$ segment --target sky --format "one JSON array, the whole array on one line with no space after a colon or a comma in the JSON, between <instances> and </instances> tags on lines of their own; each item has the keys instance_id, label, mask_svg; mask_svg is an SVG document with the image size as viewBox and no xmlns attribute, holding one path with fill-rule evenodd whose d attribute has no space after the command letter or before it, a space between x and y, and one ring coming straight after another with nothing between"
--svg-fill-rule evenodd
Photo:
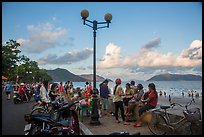
<instances>
[{"instance_id":1,"label":"sky","mask_svg":"<svg viewBox=\"0 0 204 137\"><path fill-rule=\"evenodd\" d=\"M87 19L91 21L104 22L104 14L109 13L113 16L108 28L104 28L96 30L96 74L106 78L115 79L120 77L123 81L134 80L146 80L156 75L165 73L178 74L189 74L202 75L202 3L196 2L2 2L2 44L11 39L15 40L21 44L20 49L22 54L37 62L40 68L52 70L58 68L63 68L77 75L86 74L93 74L93 30L90 26L83 25L83 21L81 17L81 11L85 9L89 10L89 16ZM107 24L98 24L98 27L104 26ZM94 24L88 23L92 26Z\"/></svg>"}]
</instances>

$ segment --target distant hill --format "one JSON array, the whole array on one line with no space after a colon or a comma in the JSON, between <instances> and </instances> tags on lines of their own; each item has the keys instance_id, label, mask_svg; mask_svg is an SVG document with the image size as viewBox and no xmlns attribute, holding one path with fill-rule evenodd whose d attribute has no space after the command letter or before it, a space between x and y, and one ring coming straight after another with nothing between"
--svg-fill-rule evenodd
<instances>
[{"instance_id":1,"label":"distant hill","mask_svg":"<svg viewBox=\"0 0 204 137\"><path fill-rule=\"evenodd\" d=\"M79 76L88 80L89 81L93 81L93 74L82 74L84 75L79 75ZM97 75L96 75L96 81L98 82L106 80L102 77Z\"/></svg>"},{"instance_id":2,"label":"distant hill","mask_svg":"<svg viewBox=\"0 0 204 137\"><path fill-rule=\"evenodd\" d=\"M154 76L146 81L202 81L202 76L189 74L183 74L185 75L177 74L170 74L166 73L168 74L162 74Z\"/></svg>"},{"instance_id":3,"label":"distant hill","mask_svg":"<svg viewBox=\"0 0 204 137\"><path fill-rule=\"evenodd\" d=\"M58 69L50 70L46 70L47 74L50 75L53 79L53 81L62 82L66 81L70 80L68 81L79 82L84 82L88 80L84 78L74 74L65 69L57 68Z\"/></svg>"},{"instance_id":4,"label":"distant hill","mask_svg":"<svg viewBox=\"0 0 204 137\"><path fill-rule=\"evenodd\" d=\"M53 79L53 81L61 82L62 80L62 82L67 81L80 82L92 81L93 77L93 74L92 74L76 75L72 73L65 69L57 68L58 69L50 70L46 70L46 73L52 77ZM96 75L96 80L97 82L100 81L106 80L103 77Z\"/></svg>"}]
</instances>

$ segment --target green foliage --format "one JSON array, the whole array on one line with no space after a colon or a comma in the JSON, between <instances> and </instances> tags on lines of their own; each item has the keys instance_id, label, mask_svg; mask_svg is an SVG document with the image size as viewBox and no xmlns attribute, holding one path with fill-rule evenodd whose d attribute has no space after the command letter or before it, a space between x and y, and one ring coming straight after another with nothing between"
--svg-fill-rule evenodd
<instances>
[{"instance_id":1,"label":"green foliage","mask_svg":"<svg viewBox=\"0 0 204 137\"><path fill-rule=\"evenodd\" d=\"M51 81L52 79L45 71L44 69L39 69L37 62L35 61L30 60L29 58L23 55L20 55L21 51L17 48L21 45L20 44L13 40L9 40L5 45L2 45L2 69L3 75L7 77L9 79L7 80L13 81L20 80L17 82L33 82L47 80ZM19 64L21 65L18 65Z\"/></svg>"}]
</instances>

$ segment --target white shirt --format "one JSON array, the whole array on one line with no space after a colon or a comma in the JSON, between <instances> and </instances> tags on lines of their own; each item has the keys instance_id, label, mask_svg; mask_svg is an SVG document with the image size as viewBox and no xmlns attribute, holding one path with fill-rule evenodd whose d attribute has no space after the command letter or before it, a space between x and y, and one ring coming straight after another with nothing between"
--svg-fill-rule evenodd
<instances>
[{"instance_id":1,"label":"white shirt","mask_svg":"<svg viewBox=\"0 0 204 137\"><path fill-rule=\"evenodd\" d=\"M51 101L50 100L48 93L43 85L42 87L41 85L40 91L42 99L43 100L47 103Z\"/></svg>"}]
</instances>

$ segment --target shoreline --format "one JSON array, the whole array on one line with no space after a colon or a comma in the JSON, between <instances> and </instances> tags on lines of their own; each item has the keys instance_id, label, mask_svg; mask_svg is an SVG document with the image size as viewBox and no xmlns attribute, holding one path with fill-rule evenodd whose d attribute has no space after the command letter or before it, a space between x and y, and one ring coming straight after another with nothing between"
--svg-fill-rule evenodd
<instances>
[{"instance_id":1,"label":"shoreline","mask_svg":"<svg viewBox=\"0 0 204 137\"><path fill-rule=\"evenodd\" d=\"M191 100L191 97L188 98L184 97L172 97L171 95L171 102L179 103L183 105L184 105L188 104ZM189 107L188 105L188 109L192 108L196 108L195 107L200 109L201 115L202 118L202 97L201 99L195 98L194 97L195 103L193 101L192 103ZM175 108L170 109L169 108L167 112L174 114L177 114L183 116L183 112L182 109L185 110L185 108L182 108L178 106L173 107ZM158 102L158 106L163 105L168 105L166 106L170 105L169 98L170 97L158 96L159 97Z\"/></svg>"}]
</instances>

